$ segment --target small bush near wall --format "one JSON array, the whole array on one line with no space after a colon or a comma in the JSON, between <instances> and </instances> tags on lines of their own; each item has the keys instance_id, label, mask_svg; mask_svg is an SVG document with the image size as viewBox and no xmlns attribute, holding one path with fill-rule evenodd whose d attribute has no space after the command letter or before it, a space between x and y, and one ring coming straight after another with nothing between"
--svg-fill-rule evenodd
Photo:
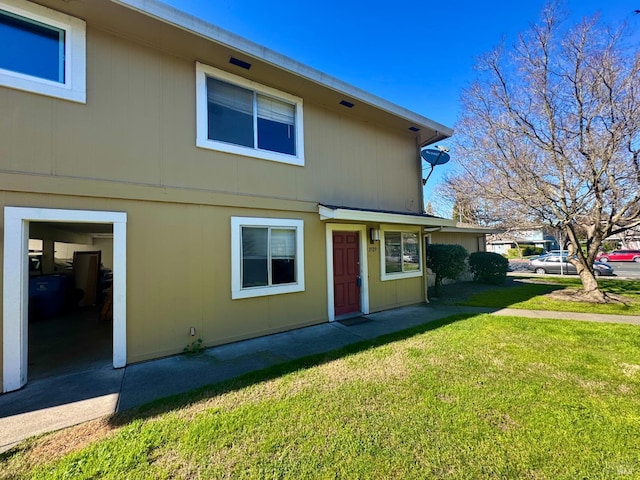
<instances>
[{"instance_id":1,"label":"small bush near wall","mask_svg":"<svg viewBox=\"0 0 640 480\"><path fill-rule=\"evenodd\" d=\"M427 266L435 275L435 294L440 295L442 283L445 278L454 279L458 278L465 270L468 253L466 249L460 245L454 244L429 244L427 251L426 260Z\"/></svg>"},{"instance_id":2,"label":"small bush near wall","mask_svg":"<svg viewBox=\"0 0 640 480\"><path fill-rule=\"evenodd\" d=\"M474 280L481 283L496 284L503 284L506 278L509 264L508 260L502 256L498 254L490 252L475 252L470 255L469 260L469 267L474 276Z\"/></svg>"}]
</instances>

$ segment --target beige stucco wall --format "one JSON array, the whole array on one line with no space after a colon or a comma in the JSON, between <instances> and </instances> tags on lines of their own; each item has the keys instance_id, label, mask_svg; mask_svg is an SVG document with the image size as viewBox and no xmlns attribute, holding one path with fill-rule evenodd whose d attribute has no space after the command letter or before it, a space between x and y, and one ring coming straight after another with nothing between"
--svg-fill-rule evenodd
<instances>
[{"instance_id":1,"label":"beige stucco wall","mask_svg":"<svg viewBox=\"0 0 640 480\"><path fill-rule=\"evenodd\" d=\"M414 136L388 130L309 101L304 102L305 167L300 167L196 148L195 58L176 57L87 24L87 104L80 104L0 87L0 207L14 206L127 212L127 363L180 352L192 339L188 328L193 327L208 346L327 321L326 230L317 213L317 203L409 212L421 212L420 162ZM230 222L231 215L304 219L305 225L305 288L304 292L231 301ZM370 308L372 312L424 300L422 278L381 282L379 253L372 248L368 252ZM295 86L270 85L288 93Z\"/></svg>"},{"instance_id":2,"label":"beige stucco wall","mask_svg":"<svg viewBox=\"0 0 640 480\"><path fill-rule=\"evenodd\" d=\"M304 103L305 167L300 167L204 149L196 147L195 60L178 58L87 26L87 104L79 104L0 87L0 170L66 177L76 179L97 179L134 184L182 188L319 202L329 204L416 212L420 211L420 165L414 138L384 130L369 123L354 120L309 102ZM287 85L278 85L279 89L287 93Z\"/></svg>"},{"instance_id":3,"label":"beige stucco wall","mask_svg":"<svg viewBox=\"0 0 640 480\"><path fill-rule=\"evenodd\" d=\"M485 236L477 233L452 233L434 232L430 234L431 243L442 244L457 244L462 246L467 250L469 254L480 251L485 251Z\"/></svg>"},{"instance_id":4,"label":"beige stucco wall","mask_svg":"<svg viewBox=\"0 0 640 480\"><path fill-rule=\"evenodd\" d=\"M9 192L0 192L0 208L7 206L21 206L66 209L121 211L127 213L127 361L130 363L180 352L193 338L188 335L191 326L208 346L328 321L326 262L326 225L315 211L268 209L221 206L202 204L118 199L97 197ZM231 219L233 215L303 219L304 223L305 269L305 292L235 300L231 299ZM368 262L370 311L376 311L424 301L424 290L422 278L381 282L379 242L369 245L365 254Z\"/></svg>"}]
</instances>

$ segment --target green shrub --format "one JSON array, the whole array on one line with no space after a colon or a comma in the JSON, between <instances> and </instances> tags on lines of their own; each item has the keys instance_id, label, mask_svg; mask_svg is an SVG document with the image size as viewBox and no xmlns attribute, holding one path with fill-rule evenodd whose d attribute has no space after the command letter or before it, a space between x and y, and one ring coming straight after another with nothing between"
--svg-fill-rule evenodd
<instances>
[{"instance_id":1,"label":"green shrub","mask_svg":"<svg viewBox=\"0 0 640 480\"><path fill-rule=\"evenodd\" d=\"M426 263L435 275L435 294L439 295L441 291L442 282L445 278L454 279L458 278L465 270L465 262L468 256L467 250L460 245L452 244L430 244L427 250Z\"/></svg>"},{"instance_id":2,"label":"green shrub","mask_svg":"<svg viewBox=\"0 0 640 480\"><path fill-rule=\"evenodd\" d=\"M536 256L541 255L544 253L544 249L541 247L527 246L523 248L523 256Z\"/></svg>"},{"instance_id":3,"label":"green shrub","mask_svg":"<svg viewBox=\"0 0 640 480\"><path fill-rule=\"evenodd\" d=\"M509 249L507 254L508 258L520 258L530 256L540 255L544 253L544 249L542 247L526 246L521 246L517 248L513 248Z\"/></svg>"},{"instance_id":4,"label":"green shrub","mask_svg":"<svg viewBox=\"0 0 640 480\"><path fill-rule=\"evenodd\" d=\"M503 284L506 278L509 264L508 260L501 255L490 252L474 252L469 257L469 267L474 276L474 280L480 283L495 284Z\"/></svg>"},{"instance_id":5,"label":"green shrub","mask_svg":"<svg viewBox=\"0 0 640 480\"><path fill-rule=\"evenodd\" d=\"M510 258L521 258L522 256L522 250L519 248L509 248L507 252L507 257Z\"/></svg>"}]
</instances>

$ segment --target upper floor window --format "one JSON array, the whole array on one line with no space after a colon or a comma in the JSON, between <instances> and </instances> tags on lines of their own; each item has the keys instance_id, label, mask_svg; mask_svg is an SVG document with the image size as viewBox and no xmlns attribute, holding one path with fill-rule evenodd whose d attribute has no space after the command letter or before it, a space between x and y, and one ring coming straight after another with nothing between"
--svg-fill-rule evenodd
<instances>
[{"instance_id":1,"label":"upper floor window","mask_svg":"<svg viewBox=\"0 0 640 480\"><path fill-rule=\"evenodd\" d=\"M86 99L86 56L85 22L53 10L28 2L17 2L13 0L0 0L0 85L45 95L84 103Z\"/></svg>"},{"instance_id":2,"label":"upper floor window","mask_svg":"<svg viewBox=\"0 0 640 480\"><path fill-rule=\"evenodd\" d=\"M383 229L381 241L382 269L382 280L417 277L422 275L422 251L419 231L403 231L399 230L395 231Z\"/></svg>"},{"instance_id":3,"label":"upper floor window","mask_svg":"<svg viewBox=\"0 0 640 480\"><path fill-rule=\"evenodd\" d=\"M202 64L196 63L197 82L197 146L296 165L304 166L302 99Z\"/></svg>"}]
</instances>

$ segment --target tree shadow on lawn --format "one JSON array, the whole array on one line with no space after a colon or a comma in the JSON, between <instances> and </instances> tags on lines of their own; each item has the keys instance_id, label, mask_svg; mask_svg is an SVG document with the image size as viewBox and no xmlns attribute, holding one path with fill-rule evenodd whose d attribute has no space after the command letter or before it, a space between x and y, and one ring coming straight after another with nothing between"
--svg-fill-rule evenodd
<instances>
[{"instance_id":1,"label":"tree shadow on lawn","mask_svg":"<svg viewBox=\"0 0 640 480\"><path fill-rule=\"evenodd\" d=\"M566 285L551 283L554 281L527 277L508 276L504 284L496 285L490 285L469 281L443 285L440 297L435 297L430 288L430 303L436 305L456 305L505 308L517 303L523 302L540 295L544 295L557 290L566 289Z\"/></svg>"},{"instance_id":2,"label":"tree shadow on lawn","mask_svg":"<svg viewBox=\"0 0 640 480\"><path fill-rule=\"evenodd\" d=\"M608 279L600 279L599 283L601 287L605 288L608 293L625 296L625 295L636 296L640 295L640 280L631 280L627 279L622 281L618 280Z\"/></svg>"},{"instance_id":3,"label":"tree shadow on lawn","mask_svg":"<svg viewBox=\"0 0 640 480\"><path fill-rule=\"evenodd\" d=\"M612 314L637 314L640 303L640 281L620 279L598 279L600 289L606 296L606 302L595 302L585 297L580 279L574 276L544 277L520 275L508 277L503 285L485 285L473 282L463 282L444 286L440 298L431 298L430 301L435 305L456 305L498 309L509 308L524 308L534 310L550 310ZM594 311L602 307L606 309Z\"/></svg>"},{"instance_id":4,"label":"tree shadow on lawn","mask_svg":"<svg viewBox=\"0 0 640 480\"><path fill-rule=\"evenodd\" d=\"M293 372L318 366L357 353L405 339L460 321L476 316L475 314L459 314L428 322L411 328L355 343L338 349L293 360L244 374L229 380L211 384L186 392L158 399L135 408L114 414L108 420L109 426L118 428L136 420L151 418L171 411L178 410L192 404L241 389L259 383L275 379Z\"/></svg>"}]
</instances>

